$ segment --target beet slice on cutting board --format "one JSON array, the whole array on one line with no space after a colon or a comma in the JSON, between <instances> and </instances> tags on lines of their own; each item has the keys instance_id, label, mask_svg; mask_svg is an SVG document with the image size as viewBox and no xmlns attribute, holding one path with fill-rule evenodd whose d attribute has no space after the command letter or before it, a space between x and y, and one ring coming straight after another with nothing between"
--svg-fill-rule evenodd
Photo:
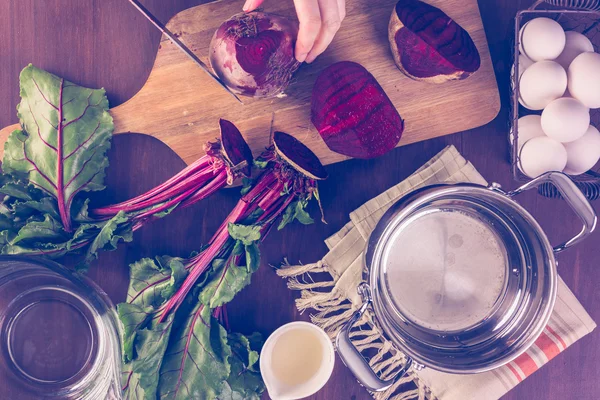
<instances>
[{"instance_id":1,"label":"beet slice on cutting board","mask_svg":"<svg viewBox=\"0 0 600 400\"><path fill-rule=\"evenodd\" d=\"M221 118L219 121L221 135L221 143L223 152L233 168L238 168L243 175L247 177L251 176L251 171L253 158L251 150L238 128L234 124L229 121Z\"/></svg>"},{"instance_id":2,"label":"beet slice on cutting board","mask_svg":"<svg viewBox=\"0 0 600 400\"><path fill-rule=\"evenodd\" d=\"M313 88L311 104L311 119L327 146L333 151L350 157L366 159L377 157L382 155L394 148L398 143L404 129L404 122L395 107L373 75L358 63L344 61L333 64L324 70L317 79Z\"/></svg>"},{"instance_id":3,"label":"beet slice on cutting board","mask_svg":"<svg viewBox=\"0 0 600 400\"><path fill-rule=\"evenodd\" d=\"M316 155L306 146L298 140L287 133L276 131L273 137L273 143L276 151L279 156L298 171L311 179L320 180L326 179L328 175L325 169Z\"/></svg>"},{"instance_id":4,"label":"beet slice on cutting board","mask_svg":"<svg viewBox=\"0 0 600 400\"><path fill-rule=\"evenodd\" d=\"M420 0L399 0L392 13L388 31L390 44L395 63L404 74L413 79L433 83L441 83L451 80L457 80L466 79L480 68L480 55L469 33L465 30L441 10Z\"/></svg>"}]
</instances>

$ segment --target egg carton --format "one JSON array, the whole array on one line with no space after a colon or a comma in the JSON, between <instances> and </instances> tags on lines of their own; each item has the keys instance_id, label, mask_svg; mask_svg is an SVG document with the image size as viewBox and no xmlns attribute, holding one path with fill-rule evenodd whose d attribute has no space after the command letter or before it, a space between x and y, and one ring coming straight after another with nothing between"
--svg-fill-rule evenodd
<instances>
[{"instance_id":1,"label":"egg carton","mask_svg":"<svg viewBox=\"0 0 600 400\"><path fill-rule=\"evenodd\" d=\"M534 18L545 17L553 19L560 23L565 30L574 30L587 36L594 46L596 52L600 52L600 0L546 0L536 2L531 8L517 12L515 20L515 29L512 58L513 64L513 70L511 74L510 141L512 171L514 178L518 181L527 181L531 179L523 174L518 167L519 161L518 147L519 143L518 134L518 119L526 115L539 114L539 112L529 110L521 106L518 101L519 85L518 79L519 73L519 63L514 61L519 58L519 33L523 25ZM589 200L594 200L600 199L600 161L592 170L572 178ZM558 191L552 184L542 184L537 191L544 196L554 198L561 197ZM593 109L591 113L591 124L600 129L600 109Z\"/></svg>"}]
</instances>

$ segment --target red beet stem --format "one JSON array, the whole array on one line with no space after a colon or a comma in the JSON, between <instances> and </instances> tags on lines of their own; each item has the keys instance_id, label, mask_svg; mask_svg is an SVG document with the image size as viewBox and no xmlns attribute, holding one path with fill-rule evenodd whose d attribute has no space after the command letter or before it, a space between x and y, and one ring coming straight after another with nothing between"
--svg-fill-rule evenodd
<instances>
[{"instance_id":1,"label":"red beet stem","mask_svg":"<svg viewBox=\"0 0 600 400\"><path fill-rule=\"evenodd\" d=\"M194 286L199 277L205 272L210 265L212 261L218 254L229 238L228 230L222 230L217 235L212 242L209 247L200 254L198 260L189 266L190 272L179 289L169 300L163 307L161 311L159 322L164 322L164 321L172 310L179 307L189 292Z\"/></svg>"},{"instance_id":2,"label":"red beet stem","mask_svg":"<svg viewBox=\"0 0 600 400\"><path fill-rule=\"evenodd\" d=\"M237 214L247 216L245 215L253 212L256 207L254 203L255 199L267 188L278 180L271 170L270 170L263 173L256 184L252 187L250 191L243 196L229 215L235 215ZM228 223L231 222L228 218L220 225L215 235L211 239L211 243L221 230L227 230Z\"/></svg>"},{"instance_id":3,"label":"red beet stem","mask_svg":"<svg viewBox=\"0 0 600 400\"><path fill-rule=\"evenodd\" d=\"M263 222L266 226L270 226L273 221L280 215L284 212L287 207L288 207L296 197L291 195L286 197L283 201L281 199L271 205L269 209L265 210L265 212L259 217L258 221Z\"/></svg>"},{"instance_id":4,"label":"red beet stem","mask_svg":"<svg viewBox=\"0 0 600 400\"><path fill-rule=\"evenodd\" d=\"M194 194L182 202L181 208L185 208L197 202L210 196L220 189L226 185L228 181L229 175L226 171L222 171L208 184L202 187Z\"/></svg>"},{"instance_id":5,"label":"red beet stem","mask_svg":"<svg viewBox=\"0 0 600 400\"><path fill-rule=\"evenodd\" d=\"M195 192L196 188L191 188L186 191L173 198L159 206L146 211L139 214L132 218L134 221L138 221L143 220L166 210L182 201L193 193Z\"/></svg>"},{"instance_id":6,"label":"red beet stem","mask_svg":"<svg viewBox=\"0 0 600 400\"><path fill-rule=\"evenodd\" d=\"M121 210L147 200L182 181L186 179L195 172L204 170L211 165L211 156L205 155L190 165L168 180L143 194L126 201L112 205L99 208L92 210L92 215L105 216L113 216Z\"/></svg>"},{"instance_id":7,"label":"red beet stem","mask_svg":"<svg viewBox=\"0 0 600 400\"><path fill-rule=\"evenodd\" d=\"M209 246L201 253L190 261L187 267L191 271L179 289L162 308L159 321L163 322L171 311L179 307L189 292L194 286L199 278L208 268L216 256L222 252L223 248L230 238L228 228L229 223L238 223L246 218L261 204L263 205L262 209L269 209L273 203L280 199L283 187L283 183L279 182L271 169L262 175L259 180L249 192L243 196L234 209L220 226L215 235L211 238ZM293 193L287 196L293 197Z\"/></svg>"},{"instance_id":8,"label":"red beet stem","mask_svg":"<svg viewBox=\"0 0 600 400\"><path fill-rule=\"evenodd\" d=\"M211 168L196 173L187 179L180 182L165 190L161 193L149 199L141 201L135 204L119 207L114 206L105 208L104 213L112 212L112 215L116 215L119 211L130 212L138 211L156 205L176 196L183 192L188 192L190 189L196 189L200 187L210 180L218 173L218 170L214 170ZM194 193L194 190L191 190L190 194Z\"/></svg>"},{"instance_id":9,"label":"red beet stem","mask_svg":"<svg viewBox=\"0 0 600 400\"><path fill-rule=\"evenodd\" d=\"M188 261L185 268L190 272L177 292L160 308L156 318L163 323L168 315L179 307L202 275L209 270L211 264L216 257L229 259L234 245L229 233L229 224L234 224L248 222L260 228L261 233L267 233L274 222L294 200L300 196L310 196L316 184L314 179L304 175L301 169L296 169L297 165L306 164L294 159L294 153L291 149L300 149L299 144L293 143L296 139L283 137L281 132L279 136L284 138L279 147L289 151L281 151L276 144L263 153L261 159L268 163L267 168L250 189L240 200L229 215L220 226L203 251ZM263 211L256 220L247 220L258 208ZM222 277L227 272L227 268L223 268ZM307 157L301 152L302 158L302 162Z\"/></svg>"},{"instance_id":10,"label":"red beet stem","mask_svg":"<svg viewBox=\"0 0 600 400\"><path fill-rule=\"evenodd\" d=\"M227 178L228 174L227 171L223 170L211 181L211 183L205 186L198 188L197 185L190 184L188 190L166 202L159 207L151 209L134 217L134 219L143 219L149 216L151 216L168 209L174 206L178 203L182 202L182 205L188 206L210 195L227 184Z\"/></svg>"}]
</instances>

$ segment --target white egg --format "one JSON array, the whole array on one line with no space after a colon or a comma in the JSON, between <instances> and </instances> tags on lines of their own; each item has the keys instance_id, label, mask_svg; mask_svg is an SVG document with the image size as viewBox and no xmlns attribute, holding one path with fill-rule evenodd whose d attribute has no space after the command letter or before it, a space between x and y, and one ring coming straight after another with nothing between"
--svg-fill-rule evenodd
<instances>
[{"instance_id":1,"label":"white egg","mask_svg":"<svg viewBox=\"0 0 600 400\"><path fill-rule=\"evenodd\" d=\"M571 95L580 101L590 109L600 108L600 54L591 52L587 52L579 55L573 60L568 69L568 88Z\"/></svg>"},{"instance_id":2,"label":"white egg","mask_svg":"<svg viewBox=\"0 0 600 400\"><path fill-rule=\"evenodd\" d=\"M524 144L519 155L519 168L523 173L531 178L534 178L546 172L553 171L563 171L567 162L567 153L563 144L551 138L543 136L544 137L536 137L531 139Z\"/></svg>"},{"instance_id":3,"label":"white egg","mask_svg":"<svg viewBox=\"0 0 600 400\"><path fill-rule=\"evenodd\" d=\"M549 18L541 17L527 22L521 29L519 33L519 44L521 53L525 55L533 61L550 60L556 59L562 52L565 46L566 40L565 32L559 23Z\"/></svg>"},{"instance_id":4,"label":"white egg","mask_svg":"<svg viewBox=\"0 0 600 400\"><path fill-rule=\"evenodd\" d=\"M566 39L566 43L563 52L554 60L566 69L567 69L573 60L582 53L587 52L594 52L594 47L591 41L584 35L575 31L565 31Z\"/></svg>"},{"instance_id":5,"label":"white egg","mask_svg":"<svg viewBox=\"0 0 600 400\"><path fill-rule=\"evenodd\" d=\"M560 98L553 101L544 109L541 115L541 125L543 130L546 135L560 142L571 142L580 138L585 134L590 124L590 113L588 108L579 101L573 98Z\"/></svg>"},{"instance_id":6,"label":"white egg","mask_svg":"<svg viewBox=\"0 0 600 400\"><path fill-rule=\"evenodd\" d=\"M519 66L520 72L521 74L535 62L526 56L524 54L520 54L519 57Z\"/></svg>"},{"instance_id":7,"label":"white egg","mask_svg":"<svg viewBox=\"0 0 600 400\"><path fill-rule=\"evenodd\" d=\"M591 169L600 159L600 132L595 127L590 125L585 134L577 140L569 143L565 143L564 146L567 152L567 163L564 172L571 175L579 175Z\"/></svg>"},{"instance_id":8,"label":"white egg","mask_svg":"<svg viewBox=\"0 0 600 400\"><path fill-rule=\"evenodd\" d=\"M532 138L541 136L545 136L541 124L541 115L528 115L523 117L519 118L518 123L518 151L520 151L523 145Z\"/></svg>"},{"instance_id":9,"label":"white egg","mask_svg":"<svg viewBox=\"0 0 600 400\"><path fill-rule=\"evenodd\" d=\"M523 106L531 110L542 110L552 101L563 96L567 87L567 73L561 65L553 61L541 61L533 64L524 71L520 79L520 91L519 101Z\"/></svg>"},{"instance_id":10,"label":"white egg","mask_svg":"<svg viewBox=\"0 0 600 400\"><path fill-rule=\"evenodd\" d=\"M520 79L524 71L531 66L534 62L522 54L519 54L518 60L519 64L519 79ZM514 76L514 70L515 68L514 63L511 70L511 76Z\"/></svg>"}]
</instances>

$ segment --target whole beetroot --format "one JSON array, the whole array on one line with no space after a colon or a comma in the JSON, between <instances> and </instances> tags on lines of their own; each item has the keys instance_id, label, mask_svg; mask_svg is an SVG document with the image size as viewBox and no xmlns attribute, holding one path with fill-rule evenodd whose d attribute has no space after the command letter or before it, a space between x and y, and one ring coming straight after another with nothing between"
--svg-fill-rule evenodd
<instances>
[{"instance_id":1,"label":"whole beetroot","mask_svg":"<svg viewBox=\"0 0 600 400\"><path fill-rule=\"evenodd\" d=\"M297 24L283 17L261 12L252 12L236 14L222 24L215 33L210 44L209 56L210 64L215 72L234 93L242 95L259 98L273 97L282 94L289 84L294 73L300 65L294 57L295 41L298 29Z\"/></svg>"}]
</instances>

